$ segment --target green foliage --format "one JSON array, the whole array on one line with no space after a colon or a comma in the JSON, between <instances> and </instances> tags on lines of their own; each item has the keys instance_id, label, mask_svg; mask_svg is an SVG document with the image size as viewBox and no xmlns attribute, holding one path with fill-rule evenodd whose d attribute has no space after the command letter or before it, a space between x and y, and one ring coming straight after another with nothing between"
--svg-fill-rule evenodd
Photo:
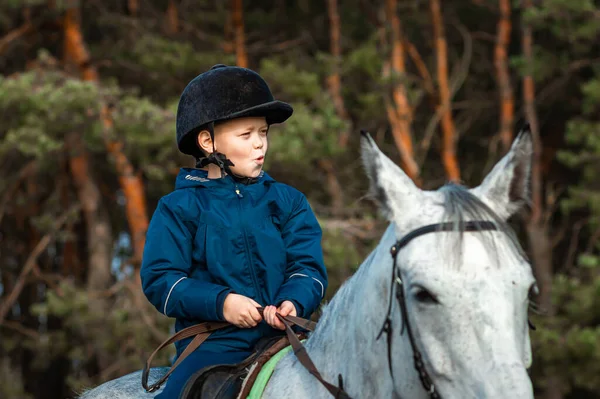
<instances>
[{"instance_id":1,"label":"green foliage","mask_svg":"<svg viewBox=\"0 0 600 399\"><path fill-rule=\"evenodd\" d=\"M205 70L218 63L234 63L232 56L226 56L213 52L200 52L189 43L173 41L157 35L147 34L135 41L131 52L126 54L129 58L141 67L146 69L155 73L174 76L183 76L196 75Z\"/></svg>"},{"instance_id":2,"label":"green foliage","mask_svg":"<svg viewBox=\"0 0 600 399\"><path fill-rule=\"evenodd\" d=\"M581 90L583 109L582 115L573 119L568 123L565 138L568 143L574 149L559 151L558 158L570 168L580 170L582 178L580 184L569 187L570 196L561 204L564 211L569 212L582 208L588 208L591 213L590 219L595 225L600 219L600 187L597 177L600 172L599 162L600 158L600 121L597 116L600 109L600 98L593 88L600 86L600 74L582 84Z\"/></svg>"},{"instance_id":3,"label":"green foliage","mask_svg":"<svg viewBox=\"0 0 600 399\"><path fill-rule=\"evenodd\" d=\"M0 116L6 123L2 125L4 139L0 146L0 154L16 150L27 156L41 158L63 147L63 138L65 133L80 130L97 118L98 110L98 93L96 88L93 84L74 79L69 79L57 72L31 72L25 73L15 78L8 78L0 77Z\"/></svg>"},{"instance_id":4,"label":"green foliage","mask_svg":"<svg viewBox=\"0 0 600 399\"><path fill-rule=\"evenodd\" d=\"M598 112L600 108L600 78L595 79L590 80L582 86L582 94L584 95L583 110L584 115L591 116ZM600 69L597 70L597 76L600 76Z\"/></svg>"},{"instance_id":5,"label":"green foliage","mask_svg":"<svg viewBox=\"0 0 600 399\"><path fill-rule=\"evenodd\" d=\"M34 399L32 396L26 393L22 379L22 376L17 367L13 365L8 357L2 357L2 361L0 363L0 397L5 398ZM4 342L0 342L0 347L5 346Z\"/></svg>"},{"instance_id":6,"label":"green foliage","mask_svg":"<svg viewBox=\"0 0 600 399\"><path fill-rule=\"evenodd\" d=\"M349 51L345 58L345 61L342 67L342 73L346 81L357 82L363 90L345 90L348 101L348 105L353 108L353 113L357 115L359 119L369 121L381 119L383 116L382 111L384 108L381 85L382 58L378 55L377 40L377 35L373 35L368 40L359 43ZM367 85L371 82L370 86Z\"/></svg>"},{"instance_id":7,"label":"green foliage","mask_svg":"<svg viewBox=\"0 0 600 399\"><path fill-rule=\"evenodd\" d=\"M125 94L121 99L113 114L114 123L113 136L125 142L129 160L139 167L150 180L159 181L172 178L171 171L181 165L181 158L177 153L175 145L175 113L171 108L164 108L154 103L148 99L129 94Z\"/></svg>"},{"instance_id":8,"label":"green foliage","mask_svg":"<svg viewBox=\"0 0 600 399\"><path fill-rule=\"evenodd\" d=\"M559 376L565 393L581 390L600 394L600 381L597 377L600 373L600 244L597 237L600 219L600 187L597 177L600 173L600 112L600 97L597 92L600 87L600 75L596 68L596 73L581 83L581 114L571 119L567 125L565 139L569 147L558 152L558 159L571 169L579 172L580 180L569 187L568 194L561 202L561 208L565 215L575 218L579 214L585 214L584 225L589 234L586 251L579 254L574 268L555 276L553 283L553 301L556 315L551 318L541 318L542 328L534 334L534 351L536 359L534 366L535 375L544 386L548 375ZM594 8L590 2L551 1L543 3L547 8L537 17L546 19L571 17L577 19L580 28L566 32L559 29L553 32L559 36L586 40L588 30L581 26L591 23L577 18ZM558 12L568 10L576 12ZM598 32L596 23L594 29Z\"/></svg>"},{"instance_id":9,"label":"green foliage","mask_svg":"<svg viewBox=\"0 0 600 399\"><path fill-rule=\"evenodd\" d=\"M125 150L130 160L144 171L148 171L149 177L156 180L165 179L181 159L176 154L173 103L165 108L137 95L133 92L108 84L99 89L96 84L68 77L63 73L51 70L36 70L11 78L0 77L0 117L7 122L0 127L3 136L0 140L0 154L6 154L15 150L27 157L44 158L64 148L64 135L71 132L82 133L90 151L105 152L104 140L125 139ZM103 103L112 104L112 115L113 128L107 132L103 127L100 112Z\"/></svg>"},{"instance_id":10,"label":"green foliage","mask_svg":"<svg viewBox=\"0 0 600 399\"><path fill-rule=\"evenodd\" d=\"M349 127L336 113L333 104L328 94L323 90L320 76L316 73L299 69L291 63L283 63L274 58L262 61L260 72L269 83L273 90L283 99L290 99L294 108L294 116L282 126L275 129L275 134L270 135L269 150L269 157L276 161L308 164L322 157L333 157L339 154L341 150L338 144L338 134Z\"/></svg>"},{"instance_id":11,"label":"green foliage","mask_svg":"<svg viewBox=\"0 0 600 399\"><path fill-rule=\"evenodd\" d=\"M324 262L327 267L328 271L329 286L327 292L330 299L345 279L359 267L366 255L359 250L360 246L357 246L356 238L351 238L339 228L326 228L323 232L322 244L324 257Z\"/></svg>"},{"instance_id":12,"label":"green foliage","mask_svg":"<svg viewBox=\"0 0 600 399\"><path fill-rule=\"evenodd\" d=\"M6 6L7 6L11 8L20 8L26 6L36 6L44 4L47 1L43 0L6 0ZM62 3L62 1L57 1L57 3Z\"/></svg>"},{"instance_id":13,"label":"green foliage","mask_svg":"<svg viewBox=\"0 0 600 399\"><path fill-rule=\"evenodd\" d=\"M551 319L541 317L537 318L538 330L532 333L535 358L534 367L534 377L539 377L540 386L545 384L547 375L560 375L562 384L567 393L575 389L583 389L592 392L600 392L600 382L596 377L600 372L600 277L599 256L581 255L578 264L578 272L576 276L559 275L555 277L553 285L553 301L557 315Z\"/></svg>"},{"instance_id":14,"label":"green foliage","mask_svg":"<svg viewBox=\"0 0 600 399\"><path fill-rule=\"evenodd\" d=\"M322 108L318 111L312 112L303 103L295 104L294 117L282 127L276 129L274 134L270 135L269 150L269 157L276 161L285 162L310 164L310 162L321 157L333 157L341 151L337 141L338 137L336 133L346 126L336 115L333 107Z\"/></svg>"},{"instance_id":15,"label":"green foliage","mask_svg":"<svg viewBox=\"0 0 600 399\"><path fill-rule=\"evenodd\" d=\"M586 41L595 40L600 28L594 16L597 11L597 5L591 0L584 0L575 2L567 0L550 0L539 3L537 7L532 8L525 13L525 20L529 22L536 28L547 29L557 38L563 38L573 44L582 41ZM572 50L584 49L577 46Z\"/></svg>"},{"instance_id":16,"label":"green foliage","mask_svg":"<svg viewBox=\"0 0 600 399\"><path fill-rule=\"evenodd\" d=\"M45 301L32 306L32 314L45 319L52 317L61 318L63 327L59 330L53 330L41 335L38 339L25 341L24 345L38 351L35 367L42 369L48 366L50 361L58 356L65 355L75 364L84 364L90 360L89 344L105 359L119 359L119 370L139 370L142 365L141 360L149 356L150 350L159 345L140 313L154 314L155 310L145 301L140 309L128 296L127 282L111 296L77 287L69 282L63 282L57 289L48 291ZM152 317L155 328L167 337L171 321L165 317ZM68 382L73 390L79 391L94 384L92 380L72 377ZM169 365L174 352L173 347L158 353L155 365Z\"/></svg>"},{"instance_id":17,"label":"green foliage","mask_svg":"<svg viewBox=\"0 0 600 399\"><path fill-rule=\"evenodd\" d=\"M565 55L555 51L547 51L539 46L534 45L531 70L528 69L524 56L512 56L510 62L511 67L515 68L519 72L521 76L531 73L536 82L542 82L567 67L568 61L565 57Z\"/></svg>"}]
</instances>

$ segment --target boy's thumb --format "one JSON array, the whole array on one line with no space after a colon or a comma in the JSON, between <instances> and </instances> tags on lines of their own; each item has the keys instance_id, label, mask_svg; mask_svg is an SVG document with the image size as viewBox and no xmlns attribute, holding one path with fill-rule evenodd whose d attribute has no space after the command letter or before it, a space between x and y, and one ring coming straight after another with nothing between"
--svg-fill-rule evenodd
<instances>
[{"instance_id":1,"label":"boy's thumb","mask_svg":"<svg viewBox=\"0 0 600 399\"><path fill-rule=\"evenodd\" d=\"M279 309L279 313L283 315L283 316L287 316L292 310L293 309L293 305L290 302L286 301L282 303Z\"/></svg>"}]
</instances>

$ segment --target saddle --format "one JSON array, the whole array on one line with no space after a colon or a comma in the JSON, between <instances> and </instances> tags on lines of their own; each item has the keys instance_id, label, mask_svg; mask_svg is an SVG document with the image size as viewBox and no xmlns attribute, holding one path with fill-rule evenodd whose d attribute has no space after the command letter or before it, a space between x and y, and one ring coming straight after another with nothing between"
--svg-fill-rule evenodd
<instances>
[{"instance_id":1,"label":"saddle","mask_svg":"<svg viewBox=\"0 0 600 399\"><path fill-rule=\"evenodd\" d=\"M209 366L202 369L191 376L182 390L179 399L241 399L247 397L263 365L276 354L291 343L286 335L260 340L257 344L253 353L247 358L241 362L233 365L227 364ZM300 333L296 336L301 340L306 338L305 333Z\"/></svg>"}]
</instances>

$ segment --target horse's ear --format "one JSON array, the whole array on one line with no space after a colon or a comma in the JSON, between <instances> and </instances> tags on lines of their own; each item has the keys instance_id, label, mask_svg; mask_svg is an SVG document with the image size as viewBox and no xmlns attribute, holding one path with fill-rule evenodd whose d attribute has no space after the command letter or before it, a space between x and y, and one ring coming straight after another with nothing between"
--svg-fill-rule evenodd
<instances>
[{"instance_id":1,"label":"horse's ear","mask_svg":"<svg viewBox=\"0 0 600 399\"><path fill-rule=\"evenodd\" d=\"M389 221L394 220L395 213L401 212L405 214L411 210L413 206L418 206L420 190L406 174L397 165L381 152L368 132L361 130L361 154L365 170L370 182L370 195L379 205L382 212Z\"/></svg>"},{"instance_id":2,"label":"horse's ear","mask_svg":"<svg viewBox=\"0 0 600 399\"><path fill-rule=\"evenodd\" d=\"M532 162L533 145L529 125L527 125L519 134L513 143L510 150L495 166L479 186L471 190L476 195L485 202L502 218L506 220L524 205L530 203L530 182Z\"/></svg>"}]
</instances>

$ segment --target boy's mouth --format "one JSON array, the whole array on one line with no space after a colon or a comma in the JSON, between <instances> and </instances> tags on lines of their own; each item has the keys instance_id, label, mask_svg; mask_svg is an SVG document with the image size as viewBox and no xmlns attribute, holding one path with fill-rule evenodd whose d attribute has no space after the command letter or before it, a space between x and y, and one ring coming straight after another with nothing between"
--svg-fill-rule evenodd
<instances>
[{"instance_id":1,"label":"boy's mouth","mask_svg":"<svg viewBox=\"0 0 600 399\"><path fill-rule=\"evenodd\" d=\"M256 157L255 161L260 164L264 163L264 156L261 156L257 158Z\"/></svg>"}]
</instances>

